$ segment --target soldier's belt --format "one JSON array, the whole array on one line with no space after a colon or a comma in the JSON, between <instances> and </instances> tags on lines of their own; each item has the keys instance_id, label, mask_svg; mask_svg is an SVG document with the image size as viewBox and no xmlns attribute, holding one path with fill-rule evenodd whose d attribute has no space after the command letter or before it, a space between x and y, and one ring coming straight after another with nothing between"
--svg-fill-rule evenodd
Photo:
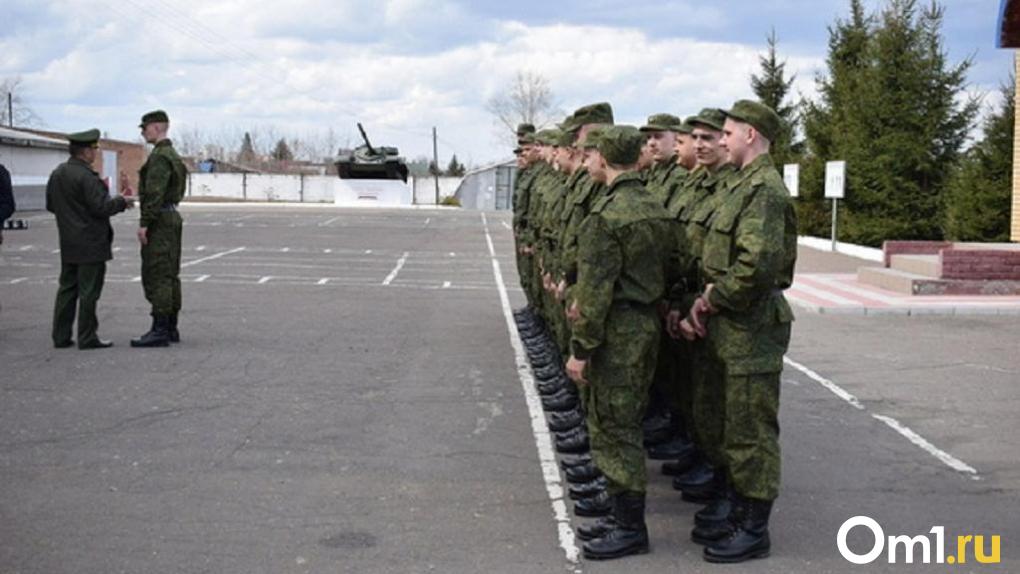
<instances>
[{"instance_id":1,"label":"soldier's belt","mask_svg":"<svg viewBox=\"0 0 1020 574\"><path fill-rule=\"evenodd\" d=\"M160 212L173 212L177 211L177 204L171 203L166 203L161 206Z\"/></svg>"},{"instance_id":2,"label":"soldier's belt","mask_svg":"<svg viewBox=\"0 0 1020 574\"><path fill-rule=\"evenodd\" d=\"M648 303L644 303L628 300L614 300L612 304L612 308L620 310L625 309L646 312L655 312L657 309L657 302Z\"/></svg>"}]
</instances>

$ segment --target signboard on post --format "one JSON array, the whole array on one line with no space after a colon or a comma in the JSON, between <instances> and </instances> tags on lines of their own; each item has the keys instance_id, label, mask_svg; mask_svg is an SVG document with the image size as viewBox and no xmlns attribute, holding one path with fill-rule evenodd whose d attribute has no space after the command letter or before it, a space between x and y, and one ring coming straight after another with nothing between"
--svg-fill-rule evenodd
<instances>
[{"instance_id":1,"label":"signboard on post","mask_svg":"<svg viewBox=\"0 0 1020 574\"><path fill-rule=\"evenodd\" d=\"M826 180L824 194L825 198L840 199L844 199L845 189L845 173L846 161L831 161L826 163Z\"/></svg>"},{"instance_id":2,"label":"signboard on post","mask_svg":"<svg viewBox=\"0 0 1020 574\"><path fill-rule=\"evenodd\" d=\"M783 173L784 181L786 187L789 192L791 197L799 197L799 164L785 164Z\"/></svg>"}]
</instances>

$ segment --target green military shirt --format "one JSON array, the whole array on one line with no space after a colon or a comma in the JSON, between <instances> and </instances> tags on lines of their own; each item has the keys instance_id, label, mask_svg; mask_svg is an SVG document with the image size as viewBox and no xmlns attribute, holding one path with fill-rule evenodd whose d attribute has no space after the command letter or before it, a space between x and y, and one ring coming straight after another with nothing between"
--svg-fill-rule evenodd
<instances>
[{"instance_id":1,"label":"green military shirt","mask_svg":"<svg viewBox=\"0 0 1020 574\"><path fill-rule=\"evenodd\" d=\"M764 154L738 172L731 181L729 194L717 205L704 241L702 264L705 283L714 285L708 301L718 309L740 312L780 290L786 289L792 284L797 252L797 224L795 211L788 192L769 155Z\"/></svg>"},{"instance_id":2,"label":"green military shirt","mask_svg":"<svg viewBox=\"0 0 1020 574\"><path fill-rule=\"evenodd\" d=\"M140 203L140 227L149 228L158 218L161 210L165 205L178 203L184 198L187 182L187 170L169 139L164 139L156 144L140 171L139 197Z\"/></svg>"},{"instance_id":3,"label":"green military shirt","mask_svg":"<svg viewBox=\"0 0 1020 574\"><path fill-rule=\"evenodd\" d=\"M72 157L53 171L49 178L46 189L46 209L56 215L62 263L78 264L101 263L112 259L111 245L114 233L109 221L109 217L126 210L126 200L120 196L110 198L107 186L89 164L78 158Z\"/></svg>"},{"instance_id":4,"label":"green military shirt","mask_svg":"<svg viewBox=\"0 0 1020 574\"><path fill-rule=\"evenodd\" d=\"M631 172L619 176L608 189L606 196L596 204L582 226L579 247L578 282L574 292L580 316L573 326L571 349L575 357L585 360L604 342L606 320L612 305L623 303L648 308L660 300L665 288L674 241L676 224L658 201L647 193L638 174Z\"/></svg>"}]
</instances>

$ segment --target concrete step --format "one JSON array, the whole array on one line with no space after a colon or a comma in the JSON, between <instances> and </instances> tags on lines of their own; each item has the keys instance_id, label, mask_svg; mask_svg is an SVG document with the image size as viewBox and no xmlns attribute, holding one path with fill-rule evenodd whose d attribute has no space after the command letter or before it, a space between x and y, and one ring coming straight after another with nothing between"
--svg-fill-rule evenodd
<instances>
[{"instance_id":1,"label":"concrete step","mask_svg":"<svg viewBox=\"0 0 1020 574\"><path fill-rule=\"evenodd\" d=\"M860 267L858 271L858 280L863 283L897 293L913 295L925 293L924 285L941 282L928 276L890 268L874 267Z\"/></svg>"},{"instance_id":2,"label":"concrete step","mask_svg":"<svg viewBox=\"0 0 1020 574\"><path fill-rule=\"evenodd\" d=\"M938 255L895 254L890 257L890 267L897 270L922 276L936 279L941 277L941 263Z\"/></svg>"}]
</instances>

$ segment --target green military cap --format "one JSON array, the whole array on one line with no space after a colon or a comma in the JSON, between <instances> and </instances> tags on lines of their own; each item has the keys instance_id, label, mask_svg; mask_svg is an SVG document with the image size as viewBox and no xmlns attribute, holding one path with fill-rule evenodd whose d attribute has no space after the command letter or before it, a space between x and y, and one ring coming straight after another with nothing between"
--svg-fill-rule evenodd
<instances>
[{"instance_id":1,"label":"green military cap","mask_svg":"<svg viewBox=\"0 0 1020 574\"><path fill-rule=\"evenodd\" d=\"M531 145L536 143L536 138L534 133L526 133L518 138L517 142L519 146Z\"/></svg>"},{"instance_id":2,"label":"green military cap","mask_svg":"<svg viewBox=\"0 0 1020 574\"><path fill-rule=\"evenodd\" d=\"M607 163L618 165L629 165L635 163L638 159L646 138L635 126L608 126L601 133L597 146L598 150Z\"/></svg>"},{"instance_id":3,"label":"green military cap","mask_svg":"<svg viewBox=\"0 0 1020 574\"><path fill-rule=\"evenodd\" d=\"M169 119L167 113L162 110L157 110L146 113L142 117L139 127L144 127L148 124L153 123L168 123Z\"/></svg>"},{"instance_id":4,"label":"green military cap","mask_svg":"<svg viewBox=\"0 0 1020 574\"><path fill-rule=\"evenodd\" d=\"M70 143L82 146L89 146L97 143L100 138L100 130L96 129L91 129L86 131L71 133L66 136Z\"/></svg>"},{"instance_id":5,"label":"green military cap","mask_svg":"<svg viewBox=\"0 0 1020 574\"><path fill-rule=\"evenodd\" d=\"M600 140L603 132L610 125L606 124L598 124L593 127L586 133L583 141L579 140L576 144L580 149L592 149L597 148L599 140Z\"/></svg>"},{"instance_id":6,"label":"green military cap","mask_svg":"<svg viewBox=\"0 0 1020 574\"><path fill-rule=\"evenodd\" d=\"M571 147L575 140L577 134L577 130L566 130L560 129L560 135L555 145L562 147Z\"/></svg>"},{"instance_id":7,"label":"green military cap","mask_svg":"<svg viewBox=\"0 0 1020 574\"><path fill-rule=\"evenodd\" d=\"M559 138L561 133L561 130L553 128L547 128L536 133L535 137L536 143L553 146L558 145Z\"/></svg>"},{"instance_id":8,"label":"green military cap","mask_svg":"<svg viewBox=\"0 0 1020 574\"><path fill-rule=\"evenodd\" d=\"M581 107L576 110L569 120L574 125L578 128L587 124L613 124L614 120L611 105L605 102L601 102Z\"/></svg>"},{"instance_id":9,"label":"green military cap","mask_svg":"<svg viewBox=\"0 0 1020 574\"><path fill-rule=\"evenodd\" d=\"M646 125L641 127L640 131L644 132L667 131L671 131L676 132L682 125L682 120L676 116L666 113L649 115Z\"/></svg>"},{"instance_id":10,"label":"green military cap","mask_svg":"<svg viewBox=\"0 0 1020 574\"><path fill-rule=\"evenodd\" d=\"M688 119L687 122L694 127L706 127L715 131L722 131L726 116L726 112L717 108L703 108L698 115Z\"/></svg>"},{"instance_id":11,"label":"green military cap","mask_svg":"<svg viewBox=\"0 0 1020 574\"><path fill-rule=\"evenodd\" d=\"M694 125L690 121L694 119L694 117L689 117L673 130L681 134L692 134Z\"/></svg>"},{"instance_id":12,"label":"green military cap","mask_svg":"<svg viewBox=\"0 0 1020 574\"><path fill-rule=\"evenodd\" d=\"M516 134L519 138L527 134L534 134L536 130L535 126L530 123L519 123L516 130Z\"/></svg>"},{"instance_id":13,"label":"green military cap","mask_svg":"<svg viewBox=\"0 0 1020 574\"><path fill-rule=\"evenodd\" d=\"M771 142L781 133L783 123L781 119L773 109L761 103L749 100L738 100L731 109L725 112L727 116L737 121L749 124Z\"/></svg>"},{"instance_id":14,"label":"green military cap","mask_svg":"<svg viewBox=\"0 0 1020 574\"><path fill-rule=\"evenodd\" d=\"M523 151L524 150L520 147L518 147L513 150L513 154L517 156L519 156Z\"/></svg>"}]
</instances>

